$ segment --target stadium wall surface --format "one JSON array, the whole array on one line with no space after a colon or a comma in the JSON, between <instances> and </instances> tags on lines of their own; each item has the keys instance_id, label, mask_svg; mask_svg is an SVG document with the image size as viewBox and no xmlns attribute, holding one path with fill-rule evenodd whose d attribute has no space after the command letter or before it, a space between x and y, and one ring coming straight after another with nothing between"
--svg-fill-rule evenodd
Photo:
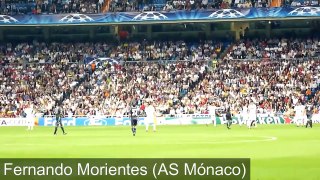
<instances>
[{"instance_id":1,"label":"stadium wall surface","mask_svg":"<svg viewBox=\"0 0 320 180\"><path fill-rule=\"evenodd\" d=\"M94 116L96 117L67 117L62 119L63 126L117 126L122 125L129 126L131 123L129 117L100 117ZM205 124L211 121L210 115L204 114L193 114L191 115L179 115L172 117L157 117L156 120L158 125L182 125ZM258 114L257 119L258 124L289 124L293 123L293 117L286 117L282 115L275 116L271 116L267 114ZM28 118L0 118L0 126L28 126ZM42 126L55 126L55 117L53 116L51 117L47 117L35 118L35 125ZM233 116L233 124L243 123L239 115ZM217 124L226 124L226 121L224 117L216 117ZM313 123L320 123L320 115L318 115L313 117ZM140 117L138 124L143 126L145 122L145 117Z\"/></svg>"},{"instance_id":2,"label":"stadium wall surface","mask_svg":"<svg viewBox=\"0 0 320 180\"><path fill-rule=\"evenodd\" d=\"M225 9L218 9L202 10L188 11L180 10L182 11L158 12L123 12L100 14L65 14L31 15L15 15L11 16L7 15L0 15L0 24L12 26L13 25L43 25L62 24L69 25L73 24L77 25L94 24L100 24L141 23L145 22L150 23L153 21L163 23L172 21L175 22L179 21L183 22L190 21L194 22L198 21L202 22L203 21L246 19L274 19L285 18L292 19L308 17L316 17L320 18L320 7L274 7L272 8L257 8Z\"/></svg>"},{"instance_id":3,"label":"stadium wall surface","mask_svg":"<svg viewBox=\"0 0 320 180\"><path fill-rule=\"evenodd\" d=\"M62 121L63 125L68 126L109 126L126 125L130 125L131 121L128 117L107 117L109 118L103 117L70 117L68 118L63 118ZM184 115L172 117L156 117L156 121L158 125L184 125L201 124L205 124L211 121L210 115L201 114L199 115ZM258 114L257 119L258 124L288 124L293 123L293 119L290 117L286 117L282 115L276 116L271 116L267 114ZM36 123L40 126L55 126L55 117L44 117L38 119L38 123ZM239 115L233 116L233 124L243 123ZM224 117L216 117L217 124L226 124L226 121ZM143 126L145 122L145 117L140 117L138 124ZM312 120L316 123L320 123L320 119L318 118Z\"/></svg>"},{"instance_id":4,"label":"stadium wall surface","mask_svg":"<svg viewBox=\"0 0 320 180\"><path fill-rule=\"evenodd\" d=\"M28 124L28 119L26 118L0 118L0 126L27 126Z\"/></svg>"}]
</instances>

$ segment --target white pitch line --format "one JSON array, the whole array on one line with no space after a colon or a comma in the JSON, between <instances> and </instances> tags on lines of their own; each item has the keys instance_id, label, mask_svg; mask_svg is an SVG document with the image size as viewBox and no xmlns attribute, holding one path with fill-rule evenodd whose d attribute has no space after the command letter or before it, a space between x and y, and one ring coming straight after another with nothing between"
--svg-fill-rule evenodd
<instances>
[{"instance_id":1,"label":"white pitch line","mask_svg":"<svg viewBox=\"0 0 320 180\"><path fill-rule=\"evenodd\" d=\"M219 141L205 141L201 142L201 141L192 142L188 141L184 142L167 142L155 144L156 145L179 145L198 144L221 144L240 143L246 143L257 142L270 141L274 141L278 139L277 137L270 136L257 136L255 137L260 137L265 139L241 140L223 141L225 140ZM120 146L129 145L131 144L120 144L122 143L116 144L89 144L91 143L86 144L82 144L76 143L77 144L68 143L66 144L62 144L65 146L112 146L116 145ZM45 144L28 143L24 144L3 144L3 146L55 146L58 145L54 143L52 144ZM134 143L131 145L150 145L149 141L145 143L141 142L143 143ZM251 136L246 136L249 137L253 137ZM237 137L233 138L236 139ZM240 136L243 137L245 136Z\"/></svg>"}]
</instances>

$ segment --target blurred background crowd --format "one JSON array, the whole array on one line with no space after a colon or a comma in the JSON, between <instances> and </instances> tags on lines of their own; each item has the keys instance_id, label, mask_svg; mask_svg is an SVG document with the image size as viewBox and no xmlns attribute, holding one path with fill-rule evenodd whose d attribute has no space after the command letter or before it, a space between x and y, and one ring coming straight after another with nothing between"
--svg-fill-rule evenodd
<instances>
[{"instance_id":1,"label":"blurred background crowd","mask_svg":"<svg viewBox=\"0 0 320 180\"><path fill-rule=\"evenodd\" d=\"M320 63L319 59L320 43L317 39L279 39L255 40L241 40L225 46L222 42L211 41L187 42L182 41L168 42L162 41L124 42L116 44L102 43L43 43L35 41L31 43L5 44L0 45L0 109L1 117L18 117L24 115L23 110L27 107L32 106L38 115L52 115L56 106L60 106L66 111L63 113L82 116L102 114L106 115L121 116L127 113L129 106L135 105L144 110L146 103L154 104L158 113L170 115L189 114L208 114L208 106L213 104L218 107L230 106L235 110L240 111L242 107L252 102L256 103L260 112L284 113L291 112L293 108L299 101L319 109L320 97ZM98 57L111 57L113 61L103 60Z\"/></svg>"},{"instance_id":2,"label":"blurred background crowd","mask_svg":"<svg viewBox=\"0 0 320 180\"><path fill-rule=\"evenodd\" d=\"M72 13L91 14L109 12L107 11L116 12L145 11L162 11L185 10L219 9L240 8L263 7L276 7L283 6L281 7L292 6L296 7L305 6L319 6L319 0L245 0L1 0L0 14L6 14L10 15L21 14L53 14Z\"/></svg>"}]
</instances>

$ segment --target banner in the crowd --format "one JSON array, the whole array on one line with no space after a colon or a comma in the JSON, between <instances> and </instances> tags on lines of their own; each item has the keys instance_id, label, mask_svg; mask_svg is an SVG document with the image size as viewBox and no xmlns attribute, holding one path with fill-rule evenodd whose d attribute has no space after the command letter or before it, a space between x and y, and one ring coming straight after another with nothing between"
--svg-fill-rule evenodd
<instances>
[{"instance_id":1,"label":"banner in the crowd","mask_svg":"<svg viewBox=\"0 0 320 180\"><path fill-rule=\"evenodd\" d=\"M131 120L127 117L122 117L124 118L118 117L106 117L100 116L102 117L70 117L62 118L62 122L64 126L112 126L125 125L127 126L131 124ZM206 114L196 115L177 115L173 117L157 117L155 122L159 125L182 125L203 124L212 123L211 116ZM293 123L293 117L286 117L282 115L276 116L265 114L257 114L257 124L289 124ZM55 117L45 117L43 118L39 118L38 123L39 126L55 126ZM246 124L240 116L241 115L237 115L233 117L232 122L234 124ZM227 124L225 117L216 117L216 124ZM140 117L137 125L144 125L146 121L146 117ZM314 123L320 123L319 115L312 119ZM149 121L151 125L153 121Z\"/></svg>"},{"instance_id":2,"label":"banner in the crowd","mask_svg":"<svg viewBox=\"0 0 320 180\"><path fill-rule=\"evenodd\" d=\"M30 121L29 122L27 118L0 118L0 126L27 126Z\"/></svg>"},{"instance_id":3,"label":"banner in the crowd","mask_svg":"<svg viewBox=\"0 0 320 180\"><path fill-rule=\"evenodd\" d=\"M108 23L116 23L152 21L158 21L162 22L167 21L183 21L190 20L194 21L198 20L239 19L279 18L302 17L320 17L320 7L272 7L270 8L250 8L228 9L221 9L199 10L187 11L183 10L175 11L163 11L157 12L153 11L139 12L122 12L99 14L61 14L39 15L15 15L11 16L7 15L0 15L0 24L13 25L40 25L59 24L63 24Z\"/></svg>"},{"instance_id":4,"label":"banner in the crowd","mask_svg":"<svg viewBox=\"0 0 320 180\"><path fill-rule=\"evenodd\" d=\"M90 64L94 63L98 65L101 64L107 63L112 64L119 64L119 60L113 59L114 58L102 57L86 57L84 60L86 64Z\"/></svg>"}]
</instances>

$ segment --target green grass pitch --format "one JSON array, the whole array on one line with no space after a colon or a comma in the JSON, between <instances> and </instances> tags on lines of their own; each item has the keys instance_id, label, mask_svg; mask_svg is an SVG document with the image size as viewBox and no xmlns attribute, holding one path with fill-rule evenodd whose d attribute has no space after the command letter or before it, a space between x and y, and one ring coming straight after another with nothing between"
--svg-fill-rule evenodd
<instances>
[{"instance_id":1,"label":"green grass pitch","mask_svg":"<svg viewBox=\"0 0 320 180\"><path fill-rule=\"evenodd\" d=\"M37 127L32 131L27 131L25 127L0 127L0 157L3 158L72 158L88 158L92 157L99 158L138 158L251 158L251 179L281 180L284 179L320 179L320 126L316 125L313 129L308 129L291 125L259 125L258 128L250 130L243 126L234 125L231 130L227 130L225 126L219 126L191 125L189 126L158 126L158 133L150 132L146 133L143 126L137 127L137 136L133 137L131 133L130 127L65 127L69 135L63 136L60 129L58 136L53 136L53 127Z\"/></svg>"}]
</instances>

